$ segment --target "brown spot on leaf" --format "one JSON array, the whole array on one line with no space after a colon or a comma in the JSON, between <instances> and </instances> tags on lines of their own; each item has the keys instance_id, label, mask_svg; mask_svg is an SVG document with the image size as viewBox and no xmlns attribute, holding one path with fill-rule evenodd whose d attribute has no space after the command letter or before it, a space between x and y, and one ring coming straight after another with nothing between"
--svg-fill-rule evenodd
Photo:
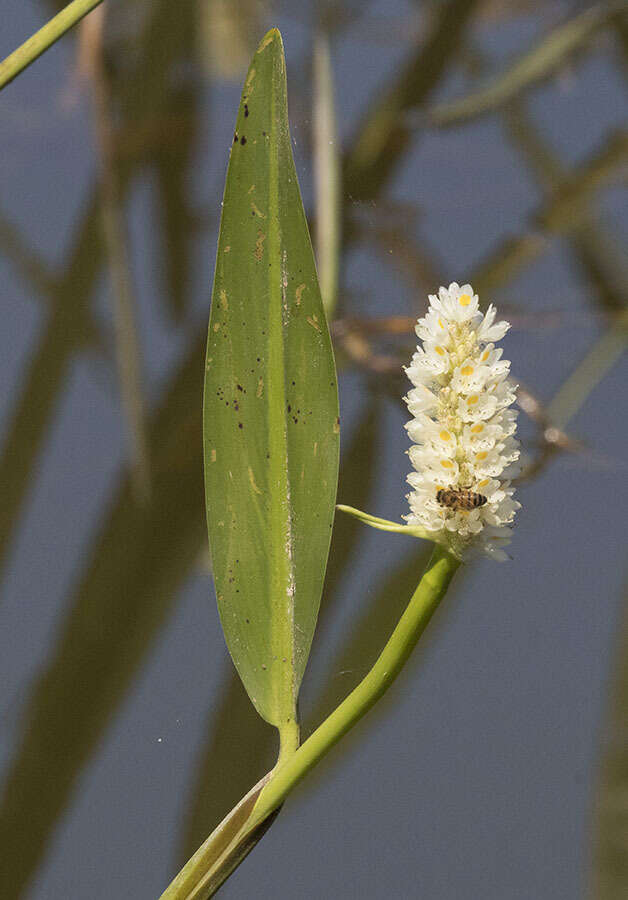
<instances>
[{"instance_id":1,"label":"brown spot on leaf","mask_svg":"<svg viewBox=\"0 0 628 900\"><path fill-rule=\"evenodd\" d=\"M249 465L248 469L248 473L249 479L252 489L256 494L261 495L262 492L257 485L255 481L254 474L252 469Z\"/></svg>"},{"instance_id":2,"label":"brown spot on leaf","mask_svg":"<svg viewBox=\"0 0 628 900\"><path fill-rule=\"evenodd\" d=\"M264 249L263 245L266 238L266 236L260 228L257 234L257 239L256 241L254 255L257 261L261 261L263 255Z\"/></svg>"},{"instance_id":3,"label":"brown spot on leaf","mask_svg":"<svg viewBox=\"0 0 628 900\"><path fill-rule=\"evenodd\" d=\"M319 332L321 332L321 329L316 315L311 316L313 317L308 316L307 321L313 328Z\"/></svg>"}]
</instances>

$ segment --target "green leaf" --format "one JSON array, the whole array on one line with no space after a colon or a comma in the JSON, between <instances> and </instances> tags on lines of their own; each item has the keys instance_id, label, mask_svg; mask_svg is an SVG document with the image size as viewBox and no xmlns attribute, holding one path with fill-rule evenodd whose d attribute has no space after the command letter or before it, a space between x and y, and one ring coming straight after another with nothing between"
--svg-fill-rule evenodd
<instances>
[{"instance_id":1,"label":"green leaf","mask_svg":"<svg viewBox=\"0 0 628 900\"><path fill-rule=\"evenodd\" d=\"M225 190L209 329L204 408L204 443L208 528L219 611L230 653L250 697L260 715L280 729L283 748L297 743L296 700L315 628L332 527L338 470L339 426L335 366L290 145L283 46L279 32L273 28L260 43L247 76L238 113Z\"/></svg>"}]
</instances>

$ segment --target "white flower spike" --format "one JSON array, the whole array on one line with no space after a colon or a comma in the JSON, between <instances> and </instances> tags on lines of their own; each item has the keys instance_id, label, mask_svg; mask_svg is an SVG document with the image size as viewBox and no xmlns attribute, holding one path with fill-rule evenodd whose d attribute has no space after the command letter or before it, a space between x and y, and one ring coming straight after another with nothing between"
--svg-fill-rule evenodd
<instances>
[{"instance_id":1,"label":"white flower spike","mask_svg":"<svg viewBox=\"0 0 628 900\"><path fill-rule=\"evenodd\" d=\"M421 341L406 372L413 386L405 400L413 417L406 427L414 446L408 451L414 470L407 478L413 490L407 496L411 512L405 518L409 525L422 529L462 560L481 550L499 560L509 558L502 548L510 542L510 525L520 504L514 500L509 480L520 453L515 437L517 412L508 408L515 400L515 387L507 380L510 366L493 344L504 336L509 327L507 322L495 322L496 310L491 304L484 316L479 310L478 299L471 286L452 283L447 290L441 286L438 297L430 294L430 306L425 316L418 321L416 332Z\"/></svg>"}]
</instances>

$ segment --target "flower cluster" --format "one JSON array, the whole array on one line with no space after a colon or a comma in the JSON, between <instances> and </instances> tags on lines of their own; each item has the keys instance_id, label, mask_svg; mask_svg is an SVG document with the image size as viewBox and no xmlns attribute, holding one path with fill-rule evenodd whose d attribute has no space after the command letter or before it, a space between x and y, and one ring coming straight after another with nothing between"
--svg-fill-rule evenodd
<instances>
[{"instance_id":1,"label":"flower cluster","mask_svg":"<svg viewBox=\"0 0 628 900\"><path fill-rule=\"evenodd\" d=\"M517 413L509 408L515 398L515 388L508 380L510 364L494 344L503 337L510 326L505 322L495 323L496 311L492 304L484 315L478 309L478 298L470 286L452 283L448 289L440 288L438 297L430 295L430 306L425 316L418 321L415 332L422 341L405 371L414 386L405 399L413 419L405 426L413 443L409 455L415 470L407 477L412 490L408 497L411 513L405 517L408 523L425 529L461 559L479 550L499 559L508 558L502 548L510 539L510 525L520 504L512 498L513 490L508 479L519 456L519 443L514 437Z\"/></svg>"}]
</instances>

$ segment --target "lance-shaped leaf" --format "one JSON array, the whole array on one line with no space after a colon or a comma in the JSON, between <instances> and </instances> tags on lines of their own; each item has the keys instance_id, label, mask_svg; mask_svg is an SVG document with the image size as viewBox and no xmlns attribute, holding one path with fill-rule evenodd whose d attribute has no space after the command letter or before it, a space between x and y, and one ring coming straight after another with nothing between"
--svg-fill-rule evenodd
<instances>
[{"instance_id":1,"label":"lance-shaped leaf","mask_svg":"<svg viewBox=\"0 0 628 900\"><path fill-rule=\"evenodd\" d=\"M283 747L296 746L296 697L307 660L317 616L330 538L337 482L339 435L337 388L334 361L290 145L283 46L279 32L273 28L260 43L248 72L237 119L225 189L208 340L204 411L204 442L208 527L218 605L229 650L250 697L260 715L280 729Z\"/></svg>"}]
</instances>

